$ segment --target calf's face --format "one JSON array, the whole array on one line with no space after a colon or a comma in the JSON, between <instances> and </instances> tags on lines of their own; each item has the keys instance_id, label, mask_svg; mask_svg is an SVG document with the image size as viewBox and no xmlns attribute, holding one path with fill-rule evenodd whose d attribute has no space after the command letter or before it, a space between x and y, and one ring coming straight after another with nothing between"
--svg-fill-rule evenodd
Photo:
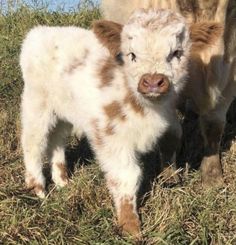
<instances>
[{"instance_id":1,"label":"calf's face","mask_svg":"<svg viewBox=\"0 0 236 245\"><path fill-rule=\"evenodd\" d=\"M158 97L173 90L178 91L182 86L187 73L187 64L189 53L190 44L188 31L184 20L180 15L164 10L138 10L130 18L129 22L123 28L121 35L121 51L124 62L124 68L129 87L136 93L143 95L145 97Z\"/></svg>"},{"instance_id":2,"label":"calf's face","mask_svg":"<svg viewBox=\"0 0 236 245\"><path fill-rule=\"evenodd\" d=\"M183 86L187 71L187 65L189 54L190 45L188 28L187 28L183 17L176 13L166 10L145 10L141 9L134 12L131 16L127 24L123 26L114 22L103 20L94 22L93 30L97 37L104 46L108 48L112 57L124 72L127 82L127 84L134 94L147 98L159 97L172 91L179 91Z\"/></svg>"}]
</instances>

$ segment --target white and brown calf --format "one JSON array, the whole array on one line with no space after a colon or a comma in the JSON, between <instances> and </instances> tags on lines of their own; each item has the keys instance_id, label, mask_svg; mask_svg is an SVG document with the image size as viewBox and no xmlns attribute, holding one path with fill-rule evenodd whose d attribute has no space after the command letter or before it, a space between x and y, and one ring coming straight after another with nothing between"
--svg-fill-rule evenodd
<instances>
[{"instance_id":1,"label":"white and brown calf","mask_svg":"<svg viewBox=\"0 0 236 245\"><path fill-rule=\"evenodd\" d=\"M191 51L190 60L189 78L183 91L180 97L186 98L190 101L191 109L200 115L200 119L201 129L205 145L204 153L201 165L202 180L204 185L209 186L221 185L223 182L222 168L219 154L221 137L223 132L226 119L226 114L229 107L236 94L236 32L236 4L235 0L170 0L102 0L101 8L105 18L120 23L124 23L135 9L140 8L157 8L170 9L175 12L177 12L184 16L190 28L190 38L193 43ZM174 135L174 130L171 130L171 134Z\"/></svg>"},{"instance_id":2,"label":"white and brown calf","mask_svg":"<svg viewBox=\"0 0 236 245\"><path fill-rule=\"evenodd\" d=\"M33 189L39 197L45 197L45 179L42 172L42 156L47 150L52 166L52 178L57 186L64 186L68 181L64 149L65 145L64 139L72 129L78 134L85 134L89 140L107 180L107 184L113 196L118 215L118 223L125 231L134 235L138 234L140 230L140 223L136 208L136 197L142 174L138 160L137 153L145 153L152 149L156 142L165 131L170 123L177 129L180 138L181 130L176 116L175 107L176 96L183 87L187 70L188 58L190 45L188 31L183 18L169 11L146 11L140 10L133 14L126 25L122 26L108 21L99 21L94 24L93 30L86 30L75 27L37 27L30 31L23 43L20 62L25 84L22 99L22 141L26 171L26 184Z\"/></svg>"}]
</instances>

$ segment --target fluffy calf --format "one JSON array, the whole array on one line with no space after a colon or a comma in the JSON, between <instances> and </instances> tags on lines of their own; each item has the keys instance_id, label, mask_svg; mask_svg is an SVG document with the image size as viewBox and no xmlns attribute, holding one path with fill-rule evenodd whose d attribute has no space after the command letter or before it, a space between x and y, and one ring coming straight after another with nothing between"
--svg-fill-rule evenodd
<instances>
[{"instance_id":1,"label":"fluffy calf","mask_svg":"<svg viewBox=\"0 0 236 245\"><path fill-rule=\"evenodd\" d=\"M23 43L20 61L25 84L22 99L22 140L26 173L26 184L33 189L39 197L45 197L45 179L42 172L42 156L47 150L52 166L52 178L56 185L63 186L68 182L63 141L72 128L78 135L85 134L92 146L98 161L105 174L108 186L113 196L118 215L118 223L126 231L132 234L139 234L139 220L136 209L136 196L142 175L138 160L138 153L144 153L152 149L158 139L164 132L171 122L181 134L175 111L175 102L176 96L183 86L187 70L187 64L190 44L188 34L184 20L180 15L167 11L139 11L134 13L127 24L123 26L107 21L99 21L94 24L93 30L86 30L74 27L38 27L30 31Z\"/></svg>"},{"instance_id":2,"label":"fluffy calf","mask_svg":"<svg viewBox=\"0 0 236 245\"><path fill-rule=\"evenodd\" d=\"M102 0L102 8L105 18L123 23L130 15L133 10L140 7L147 8L158 8L171 9L182 14L190 26L190 34L193 44L191 51L189 79L181 96L190 99L191 109L200 115L201 129L205 144L205 150L203 159L201 163L202 180L204 184L210 186L221 185L223 180L222 169L219 154L220 142L226 119L226 113L236 93L236 81L235 77L236 71L236 63L235 59L236 41L236 7L235 0L197 0L193 1L183 0L120 0L119 3L115 0Z\"/></svg>"}]
</instances>

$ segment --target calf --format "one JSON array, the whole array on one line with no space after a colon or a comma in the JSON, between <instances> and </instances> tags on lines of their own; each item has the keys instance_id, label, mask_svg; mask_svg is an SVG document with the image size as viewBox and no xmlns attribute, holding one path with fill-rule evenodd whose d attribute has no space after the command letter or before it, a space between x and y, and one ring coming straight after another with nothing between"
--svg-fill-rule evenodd
<instances>
[{"instance_id":1,"label":"calf","mask_svg":"<svg viewBox=\"0 0 236 245\"><path fill-rule=\"evenodd\" d=\"M235 0L197 0L193 1L183 0L149 0L145 1L139 0L120 0L119 3L114 0L102 0L102 10L105 18L122 23L130 16L131 12L137 8L158 8L171 9L182 14L190 26L190 38L193 43L191 51L189 78L185 88L182 93L181 97L184 97L190 100L191 109L200 115L200 123L205 145L205 150L201 165L202 182L206 186L215 186L223 184L223 177L219 154L220 142L226 119L226 113L236 93L236 84L235 75L236 63L235 58L236 20L236 7Z\"/></svg>"},{"instance_id":2,"label":"calf","mask_svg":"<svg viewBox=\"0 0 236 245\"><path fill-rule=\"evenodd\" d=\"M95 153L96 158L105 174L108 187L113 196L118 216L118 224L127 232L137 236L140 230L140 223L136 208L136 197L142 174L138 160L138 153L144 153L150 151L160 137L165 131L170 123L177 129L180 138L181 132L175 110L175 100L185 81L190 46L188 30L183 17L169 11L139 10L132 15L125 26L107 21L96 21L92 31L74 27L37 27L30 31L23 43L20 60L21 67L25 84L22 99L22 141L26 171L26 184L40 197L45 197L45 179L42 172L42 156L47 150L52 167L52 178L57 186L63 186L67 184L68 180L64 150L66 137L72 129L79 135L86 135Z\"/></svg>"}]
</instances>

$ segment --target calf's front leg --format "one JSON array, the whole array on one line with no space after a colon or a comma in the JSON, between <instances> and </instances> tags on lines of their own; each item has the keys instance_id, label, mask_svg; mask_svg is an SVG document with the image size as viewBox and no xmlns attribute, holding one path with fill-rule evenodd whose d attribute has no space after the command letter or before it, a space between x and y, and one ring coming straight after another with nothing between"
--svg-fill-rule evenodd
<instances>
[{"instance_id":1,"label":"calf's front leg","mask_svg":"<svg viewBox=\"0 0 236 245\"><path fill-rule=\"evenodd\" d=\"M140 223L139 216L137 210L137 193L140 185L141 177L141 170L137 163L134 151L130 150L124 146L115 147L113 143L104 149L100 149L99 154L97 154L97 157L105 174L108 187L113 197L117 213L118 219L118 225L122 230L123 234L128 234L138 238L140 237Z\"/></svg>"}]
</instances>

